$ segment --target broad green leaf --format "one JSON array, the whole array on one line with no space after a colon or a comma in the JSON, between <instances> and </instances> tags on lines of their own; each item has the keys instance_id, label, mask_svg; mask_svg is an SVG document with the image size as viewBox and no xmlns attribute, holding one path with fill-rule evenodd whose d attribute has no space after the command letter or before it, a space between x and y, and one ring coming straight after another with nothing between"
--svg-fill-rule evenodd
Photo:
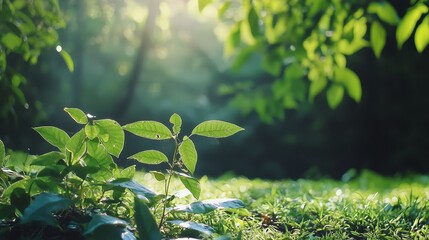
<instances>
[{"instance_id":1,"label":"broad green leaf","mask_svg":"<svg viewBox=\"0 0 429 240\"><path fill-rule=\"evenodd\" d=\"M38 132L47 142L56 147L60 150L63 151L65 148L67 143L70 139L70 138L67 133L60 129L55 127L49 126L43 126L39 127L35 127L34 130Z\"/></svg>"},{"instance_id":2,"label":"broad green leaf","mask_svg":"<svg viewBox=\"0 0 429 240\"><path fill-rule=\"evenodd\" d=\"M126 131L131 132L131 133L141 137L150 139L155 140L163 140L172 138L172 134L168 128L163 124L155 121L139 121L123 126L123 127Z\"/></svg>"},{"instance_id":3,"label":"broad green leaf","mask_svg":"<svg viewBox=\"0 0 429 240\"><path fill-rule=\"evenodd\" d=\"M10 185L5 189L1 195L1 196L3 199L7 199L12 193L16 188L22 188L27 190L29 187L33 182L33 180L29 179L22 179L20 180L15 182ZM0 171L4 171L4 169L0 169Z\"/></svg>"},{"instance_id":4,"label":"broad green leaf","mask_svg":"<svg viewBox=\"0 0 429 240\"><path fill-rule=\"evenodd\" d=\"M180 145L178 150L181 157L182 161L186 167L192 174L194 173L197 161L197 152L194 144L192 140L186 136L185 136L183 141Z\"/></svg>"},{"instance_id":5,"label":"broad green leaf","mask_svg":"<svg viewBox=\"0 0 429 240\"><path fill-rule=\"evenodd\" d=\"M254 7L252 7L249 9L247 21L249 25L251 33L253 37L253 38L257 38L259 35L259 19Z\"/></svg>"},{"instance_id":6,"label":"broad green leaf","mask_svg":"<svg viewBox=\"0 0 429 240\"><path fill-rule=\"evenodd\" d=\"M94 215L89 223L84 232L84 235L87 235L93 233L95 230L103 225L113 225L117 226L126 227L128 226L128 223L125 221L108 215L104 215L98 214L96 215Z\"/></svg>"},{"instance_id":7,"label":"broad green leaf","mask_svg":"<svg viewBox=\"0 0 429 240\"><path fill-rule=\"evenodd\" d=\"M181 130L182 120L180 116L178 114L174 113L170 118L169 120L173 125L173 131L174 135L178 135L179 134Z\"/></svg>"},{"instance_id":8,"label":"broad green leaf","mask_svg":"<svg viewBox=\"0 0 429 240\"><path fill-rule=\"evenodd\" d=\"M168 159L166 155L159 151L155 150L149 150L145 151L142 151L127 158L130 159L134 159L142 163L148 164L152 164L154 165L159 164L163 162L168 162Z\"/></svg>"},{"instance_id":9,"label":"broad green leaf","mask_svg":"<svg viewBox=\"0 0 429 240\"><path fill-rule=\"evenodd\" d=\"M63 59L66 64L69 71L72 72L74 71L74 63L72 58L68 52L63 49L60 51L60 55L61 55Z\"/></svg>"},{"instance_id":10,"label":"broad green leaf","mask_svg":"<svg viewBox=\"0 0 429 240\"><path fill-rule=\"evenodd\" d=\"M146 204L144 199L140 199L139 197L135 197L134 200L134 217L140 239L147 239L160 240L161 238L161 234L154 217Z\"/></svg>"},{"instance_id":11,"label":"broad green leaf","mask_svg":"<svg viewBox=\"0 0 429 240\"><path fill-rule=\"evenodd\" d=\"M222 138L230 136L240 131L244 130L244 129L234 124L218 120L210 120L201 123L195 127L192 131L192 135L198 135L208 137L218 138Z\"/></svg>"},{"instance_id":12,"label":"broad green leaf","mask_svg":"<svg viewBox=\"0 0 429 240\"><path fill-rule=\"evenodd\" d=\"M373 51L377 58L379 58L384 47L386 42L386 32L382 25L379 22L375 21L371 24L370 35L370 40Z\"/></svg>"},{"instance_id":13,"label":"broad green leaf","mask_svg":"<svg viewBox=\"0 0 429 240\"><path fill-rule=\"evenodd\" d=\"M180 226L180 227L197 231L206 235L211 235L216 232L215 231L213 228L207 225L190 221L176 220L167 221L168 223Z\"/></svg>"},{"instance_id":14,"label":"broad green leaf","mask_svg":"<svg viewBox=\"0 0 429 240\"><path fill-rule=\"evenodd\" d=\"M199 201L186 205L179 205L173 208L173 211L182 212L195 213L200 214L204 214L213 211L217 209L231 209L244 208L245 206L243 202L241 200L237 199L212 199L208 200Z\"/></svg>"},{"instance_id":15,"label":"broad green leaf","mask_svg":"<svg viewBox=\"0 0 429 240\"><path fill-rule=\"evenodd\" d=\"M309 97L310 101L313 101L316 96L325 89L326 86L328 82L324 76L319 76L321 77L317 80L312 81L310 82L309 91Z\"/></svg>"},{"instance_id":16,"label":"broad green leaf","mask_svg":"<svg viewBox=\"0 0 429 240\"><path fill-rule=\"evenodd\" d=\"M358 76L351 70L347 68L340 68L336 67L334 70L334 81L343 84L351 98L358 102L361 100L362 91L360 81Z\"/></svg>"},{"instance_id":17,"label":"broad green leaf","mask_svg":"<svg viewBox=\"0 0 429 240\"><path fill-rule=\"evenodd\" d=\"M7 49L13 50L17 48L21 45L22 41L22 39L18 36L10 32L8 32L2 36L1 41Z\"/></svg>"},{"instance_id":18,"label":"broad green leaf","mask_svg":"<svg viewBox=\"0 0 429 240\"><path fill-rule=\"evenodd\" d=\"M4 144L0 139L0 166L3 166L3 161L5 157L5 148Z\"/></svg>"},{"instance_id":19,"label":"broad green leaf","mask_svg":"<svg viewBox=\"0 0 429 240\"><path fill-rule=\"evenodd\" d=\"M427 15L422 22L417 28L415 34L415 43L417 51L421 53L426 47L429 43L429 15Z\"/></svg>"},{"instance_id":20,"label":"broad green leaf","mask_svg":"<svg viewBox=\"0 0 429 240\"><path fill-rule=\"evenodd\" d=\"M154 171L150 171L150 173L154 176L156 180L161 181L165 180L166 177L165 176L162 172Z\"/></svg>"},{"instance_id":21,"label":"broad green leaf","mask_svg":"<svg viewBox=\"0 0 429 240\"><path fill-rule=\"evenodd\" d=\"M136 195L140 195L140 196L144 197L150 201L156 197L157 195L156 193L133 180L127 179L117 179L115 180L108 183L108 184L112 186L116 186L128 189L134 193Z\"/></svg>"},{"instance_id":22,"label":"broad green leaf","mask_svg":"<svg viewBox=\"0 0 429 240\"><path fill-rule=\"evenodd\" d=\"M88 123L88 119L85 113L81 110L77 108L64 108L64 112L65 111L71 116L73 120L79 124L86 124Z\"/></svg>"},{"instance_id":23,"label":"broad green leaf","mask_svg":"<svg viewBox=\"0 0 429 240\"><path fill-rule=\"evenodd\" d=\"M125 179L132 179L134 177L136 169L136 166L134 165L132 165L124 169L118 169L115 175L114 175L116 179L120 179L118 178Z\"/></svg>"},{"instance_id":24,"label":"broad green leaf","mask_svg":"<svg viewBox=\"0 0 429 240\"><path fill-rule=\"evenodd\" d=\"M81 130L73 135L67 143L66 146L67 150L69 150L73 155L73 159L76 160L81 157L84 153L83 151L82 153L82 148L85 147L86 149L86 146L84 146L85 140L86 135L85 134L84 129L81 129Z\"/></svg>"},{"instance_id":25,"label":"broad green leaf","mask_svg":"<svg viewBox=\"0 0 429 240\"><path fill-rule=\"evenodd\" d=\"M420 18L422 14L427 13L429 9L425 4L419 3L420 4L416 4L413 8L409 9L399 24L396 33L396 37L398 46L400 49L405 42L406 42L413 32L414 29L417 22Z\"/></svg>"},{"instance_id":26,"label":"broad green leaf","mask_svg":"<svg viewBox=\"0 0 429 240\"><path fill-rule=\"evenodd\" d=\"M231 56L234 51L239 44L240 42L240 25L237 23L231 27L230 31L228 34L228 35L225 40L224 47L224 55L227 57Z\"/></svg>"},{"instance_id":27,"label":"broad green leaf","mask_svg":"<svg viewBox=\"0 0 429 240\"><path fill-rule=\"evenodd\" d=\"M183 184L192 194L196 199L198 199L200 195L201 191L201 189L199 181L195 178L183 173L175 172L175 173L179 178Z\"/></svg>"},{"instance_id":28,"label":"broad green leaf","mask_svg":"<svg viewBox=\"0 0 429 240\"><path fill-rule=\"evenodd\" d=\"M102 143L106 149L108 153L112 154L114 156L119 157L119 156L123 149L124 145L125 138L123 129L122 128L116 121L108 119L105 119L101 120L93 120L94 124L98 127L100 131L99 135L103 135L105 137L100 137L100 139ZM107 135L108 137L105 136Z\"/></svg>"},{"instance_id":29,"label":"broad green leaf","mask_svg":"<svg viewBox=\"0 0 429 240\"><path fill-rule=\"evenodd\" d=\"M212 2L212 0L198 0L198 8L200 12L202 12L204 8Z\"/></svg>"},{"instance_id":30,"label":"broad green leaf","mask_svg":"<svg viewBox=\"0 0 429 240\"><path fill-rule=\"evenodd\" d=\"M31 163L31 165L42 166L46 166L55 165L59 162L58 161L65 158L64 154L60 152L53 151L42 155L37 156Z\"/></svg>"},{"instance_id":31,"label":"broad green leaf","mask_svg":"<svg viewBox=\"0 0 429 240\"><path fill-rule=\"evenodd\" d=\"M328 105L329 105L331 109L335 109L341 102L343 98L344 92L344 88L341 86L337 84L332 84L327 91L327 97Z\"/></svg>"},{"instance_id":32,"label":"broad green leaf","mask_svg":"<svg viewBox=\"0 0 429 240\"><path fill-rule=\"evenodd\" d=\"M35 197L35 198L31 204L26 208L23 215L21 219L21 224L33 222L41 222L48 225L54 226L58 226L57 220L53 217L52 213L65 209L71 205L71 201L69 199L59 195L50 193L42 193Z\"/></svg>"},{"instance_id":33,"label":"broad green leaf","mask_svg":"<svg viewBox=\"0 0 429 240\"><path fill-rule=\"evenodd\" d=\"M86 124L84 130L85 128L85 133L87 137L91 140L92 140L97 137L100 132L100 130L97 125L94 125Z\"/></svg>"},{"instance_id":34,"label":"broad green leaf","mask_svg":"<svg viewBox=\"0 0 429 240\"><path fill-rule=\"evenodd\" d=\"M383 21L391 25L396 25L399 23L400 19L396 11L392 5L386 1L374 1L369 4L367 11L370 13L377 14L378 17Z\"/></svg>"}]
</instances>

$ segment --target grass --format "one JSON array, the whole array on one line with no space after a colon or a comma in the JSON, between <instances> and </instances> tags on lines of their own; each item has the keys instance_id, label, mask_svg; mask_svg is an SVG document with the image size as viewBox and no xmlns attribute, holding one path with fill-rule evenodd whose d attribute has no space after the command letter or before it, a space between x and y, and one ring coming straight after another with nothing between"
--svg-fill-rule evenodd
<instances>
[{"instance_id":1,"label":"grass","mask_svg":"<svg viewBox=\"0 0 429 240\"><path fill-rule=\"evenodd\" d=\"M234 239L241 233L241 239L412 239L425 239L429 234L429 176L415 176L403 178L385 178L369 171L363 171L359 176L350 181L336 181L327 179L319 180L300 180L268 181L257 179L252 180L242 177L227 176L217 179L209 179L205 176L201 180L202 190L201 199L222 198L240 198L246 205L248 210L232 212L217 211L204 215L185 216L192 220L207 224L215 228L219 236L226 235ZM151 187L158 192L162 192L162 184L157 182L148 174L138 174L136 180L147 186ZM172 190L181 190L180 183L175 181ZM170 230L174 236L181 235L177 229ZM189 203L193 199L179 199L178 202ZM190 232L181 233L189 237ZM203 237L195 234L198 238Z\"/></svg>"}]
</instances>

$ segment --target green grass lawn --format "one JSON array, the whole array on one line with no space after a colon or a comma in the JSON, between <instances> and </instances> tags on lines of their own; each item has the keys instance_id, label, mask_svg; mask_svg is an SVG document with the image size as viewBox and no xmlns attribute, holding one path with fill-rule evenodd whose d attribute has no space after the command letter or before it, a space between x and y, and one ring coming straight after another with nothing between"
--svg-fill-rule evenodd
<instances>
[{"instance_id":1,"label":"green grass lawn","mask_svg":"<svg viewBox=\"0 0 429 240\"><path fill-rule=\"evenodd\" d=\"M201 200L215 198L239 198L247 205L247 210L230 212L218 210L205 215L189 215L189 220L200 222L212 226L220 236L226 235L234 239L241 233L241 239L425 239L429 234L429 176L416 176L401 178L388 178L382 177L369 171L365 171L351 181L336 181L327 179L319 180L300 180L268 181L257 179L252 180L242 177L227 176L217 179L201 178L202 189ZM162 184L157 182L150 174L138 174L136 180L147 186L152 187L155 191L162 192ZM182 189L180 182L174 182L173 192ZM188 203L193 200L189 197L176 200L179 202ZM181 233L187 236L192 236L192 232ZM199 238L203 237L195 233L194 237ZM177 231L173 231L177 236Z\"/></svg>"}]
</instances>

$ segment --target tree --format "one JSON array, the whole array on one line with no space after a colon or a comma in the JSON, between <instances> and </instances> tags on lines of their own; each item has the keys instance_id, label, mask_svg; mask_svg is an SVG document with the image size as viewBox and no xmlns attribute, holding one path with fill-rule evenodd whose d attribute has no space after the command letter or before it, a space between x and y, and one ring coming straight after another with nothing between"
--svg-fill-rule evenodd
<instances>
[{"instance_id":1,"label":"tree","mask_svg":"<svg viewBox=\"0 0 429 240\"><path fill-rule=\"evenodd\" d=\"M335 109L342 101L345 93L356 102L360 102L362 95L361 82L358 75L347 64L348 57L365 48L371 48L378 59L386 43L387 32L396 27L397 44L399 49L410 38L415 28L414 41L418 52L423 52L429 42L429 19L427 1L421 0L412 0L403 18L399 17L395 8L387 1L353 1L331 0L320 1L278 0L269 1L257 0L245 0L240 4L230 0L220 0L211 4L218 7L218 16L226 23L231 22L228 34L224 43L226 56L233 56L232 69L238 69L251 59L260 59L261 65L267 75L258 76L245 83L241 82L222 86L223 92L234 93L233 103L248 111L255 110L265 122L271 122L275 119L284 119L284 109L294 109L306 102L313 102L316 97L324 93L329 107ZM200 12L213 1L210 0L198 0Z\"/></svg>"}]
</instances>

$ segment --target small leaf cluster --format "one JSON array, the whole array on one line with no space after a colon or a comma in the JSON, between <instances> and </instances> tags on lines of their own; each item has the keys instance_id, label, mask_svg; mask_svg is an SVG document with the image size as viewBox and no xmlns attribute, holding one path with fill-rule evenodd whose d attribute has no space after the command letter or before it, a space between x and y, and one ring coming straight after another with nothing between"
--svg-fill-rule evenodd
<instances>
[{"instance_id":1,"label":"small leaf cluster","mask_svg":"<svg viewBox=\"0 0 429 240\"><path fill-rule=\"evenodd\" d=\"M215 231L209 226L179 218L181 213L207 213L217 209L245 207L239 199L216 199L199 201L183 206L174 204L175 196L170 194L170 182L173 177L177 177L194 198L200 198L201 187L198 179L193 176L197 162L197 151L191 137L195 135L219 138L230 136L244 129L233 124L216 120L206 121L195 127L189 136L179 137L182 121L179 115L173 114L170 119L173 126L171 130L161 123L153 121L140 121L122 126L112 119L99 119L76 108L64 109L77 124L81 125L81 129L70 136L64 130L51 126L44 126L33 128L57 150L36 156L10 151L7 155L3 144L0 140L0 218L2 222L0 229L0 238L30 238L36 231L43 239L51 238L50 233L58 238L69 239L85 238L90 239L161 239L162 234L170 224L197 231L204 235L211 235ZM133 179L135 172L135 165L122 169L118 168L114 160L120 156L125 142L124 130L141 137L156 140L172 139L175 145L175 151L170 159L162 152L155 150L146 150L128 157L144 164L155 164L166 163L168 167L165 172L152 172L157 180L165 182L164 193L157 193Z\"/></svg>"}]
</instances>

